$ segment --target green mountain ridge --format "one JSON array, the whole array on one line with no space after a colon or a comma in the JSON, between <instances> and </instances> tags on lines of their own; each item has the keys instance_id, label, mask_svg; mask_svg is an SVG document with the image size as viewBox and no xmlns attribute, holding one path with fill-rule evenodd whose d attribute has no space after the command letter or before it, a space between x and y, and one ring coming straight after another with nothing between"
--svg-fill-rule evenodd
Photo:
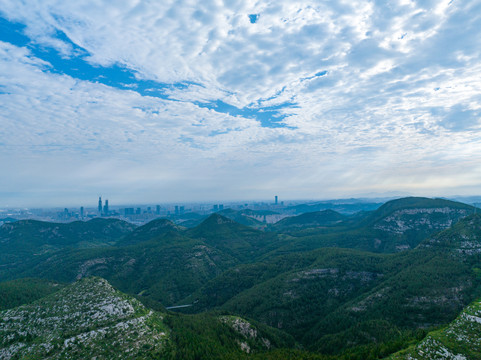
<instances>
[{"instance_id":1,"label":"green mountain ridge","mask_svg":"<svg viewBox=\"0 0 481 360\"><path fill-rule=\"evenodd\" d=\"M51 253L66 248L88 248L102 246L110 246L124 236L128 234L136 228L136 226L125 221L113 219L93 219L87 222L79 221L68 223L52 223L33 220L22 220L12 223L7 223L0 226L0 267L5 266L11 267L31 256L38 256Z\"/></svg>"},{"instance_id":2,"label":"green mountain ridge","mask_svg":"<svg viewBox=\"0 0 481 360\"><path fill-rule=\"evenodd\" d=\"M278 253L294 251L307 251L322 247L333 247L352 248L366 251L382 253L392 253L415 248L421 241L439 231L447 229L463 218L473 213L475 208L468 205L448 200L423 198L404 198L388 202L375 211L364 217L359 218L358 222L346 219L346 223L341 222L339 227L321 228L315 231L309 231L301 230L297 233L290 230L289 235L293 241L289 244L277 249Z\"/></svg>"},{"instance_id":3,"label":"green mountain ridge","mask_svg":"<svg viewBox=\"0 0 481 360\"><path fill-rule=\"evenodd\" d=\"M271 326L280 328L292 335L311 350L334 355L346 350L346 344L351 343L350 347L361 349L374 339L382 346L387 343L416 338L416 329L439 326L449 321L478 294L481 281L479 268L480 260L479 252L471 253L455 251L456 256L442 249L425 248L420 245L418 249L391 255L365 253L353 250L333 249L320 249L302 254L294 253L265 260L261 263L241 265L227 271L204 286L196 295L199 301L192 311L219 307L246 316L257 319ZM470 249L481 247L481 217L476 214L462 220L451 229L438 234L435 238L452 237L455 233L465 240L465 232L471 232ZM379 329L380 324L389 331Z\"/></svg>"},{"instance_id":4,"label":"green mountain ridge","mask_svg":"<svg viewBox=\"0 0 481 360\"><path fill-rule=\"evenodd\" d=\"M233 220L216 213L214 213L195 228L189 229L185 232L186 236L201 240L207 244L229 255L242 261L251 261L256 259L263 254L268 252L272 246L277 246L278 240L275 234L263 232L238 223Z\"/></svg>"},{"instance_id":5,"label":"green mountain ridge","mask_svg":"<svg viewBox=\"0 0 481 360\"><path fill-rule=\"evenodd\" d=\"M374 212L345 217L339 223L306 229L264 232L238 223L218 213L211 215L194 228L185 229L166 219L158 219L125 233L119 232L117 238L107 238L103 246L76 241L89 232L79 227L79 234L71 233L72 245L64 244L39 254L26 252L22 261L15 266L0 261L0 279L5 280L19 279L9 283L0 282L0 296L3 283L7 292L18 286L20 300L7 300L12 304L32 301L53 291L48 284L67 283L92 276L100 276L117 288L141 301L145 306L165 312L164 306L189 305L176 310L194 315L170 314L164 324L172 329L180 325L186 332L173 342L189 342L188 337L204 336L202 341L213 344L211 350L219 345L211 336L222 336L218 323L218 316L238 316L255 320L258 328L265 326L275 328L291 350L279 349L263 354L269 358L280 357L363 360L383 358L421 339L427 331L451 322L464 307L481 295L481 215L470 215L471 206L439 199L407 198L386 203ZM14 233L23 242L33 241L33 245L49 243L52 230L21 237L36 231L29 222L18 225ZM26 277L44 278L36 286L39 294L31 297L21 279ZM239 344L229 336L225 341L230 344L226 353L239 355ZM315 213L292 218L295 227L299 218L307 224L320 215ZM99 233L105 223L100 219L90 225ZM262 349L262 340L247 344L252 349ZM311 353L295 349L294 341ZM197 351L181 352L186 358ZM212 311L217 312L216 321L212 322ZM7 245L10 237L0 238ZM323 212L337 217L333 211Z\"/></svg>"},{"instance_id":6,"label":"green mountain ridge","mask_svg":"<svg viewBox=\"0 0 481 360\"><path fill-rule=\"evenodd\" d=\"M117 242L116 245L120 246L133 245L144 241L148 241L162 236L170 232L170 233L179 234L183 229L171 221L164 218L159 218L161 219L156 219L149 222L148 223L137 228Z\"/></svg>"},{"instance_id":7,"label":"green mountain ridge","mask_svg":"<svg viewBox=\"0 0 481 360\"><path fill-rule=\"evenodd\" d=\"M195 317L176 314L161 313L147 309L139 301L116 290L105 279L93 277L83 279L31 304L0 312L0 359L21 358L78 359L93 358L112 359L116 358L129 359L223 359L227 358L244 359L250 358L249 354L264 352L281 347L294 347L294 342L289 336L260 324L255 324L242 318L226 314L203 314Z\"/></svg>"},{"instance_id":8,"label":"green mountain ridge","mask_svg":"<svg viewBox=\"0 0 481 360\"><path fill-rule=\"evenodd\" d=\"M244 225L258 229L261 229L265 227L264 223L252 217L255 215L259 215L259 212L249 211L238 211L231 209L226 209L218 212L217 214L221 215L235 221L240 224Z\"/></svg>"},{"instance_id":9,"label":"green mountain ridge","mask_svg":"<svg viewBox=\"0 0 481 360\"><path fill-rule=\"evenodd\" d=\"M329 210L325 210L314 212L310 212L295 216L285 218L272 225L271 230L280 231L287 229L294 229L316 227L327 226L337 224L347 217L333 210Z\"/></svg>"},{"instance_id":10,"label":"green mountain ridge","mask_svg":"<svg viewBox=\"0 0 481 360\"><path fill-rule=\"evenodd\" d=\"M21 276L34 276L68 282L94 275L103 277L123 291L133 294L138 294L168 306L175 304L180 300L190 295L198 288L211 279L219 275L239 261L200 241L177 235L143 242L137 245L118 247L78 250L54 254L32 267L27 266Z\"/></svg>"}]
</instances>

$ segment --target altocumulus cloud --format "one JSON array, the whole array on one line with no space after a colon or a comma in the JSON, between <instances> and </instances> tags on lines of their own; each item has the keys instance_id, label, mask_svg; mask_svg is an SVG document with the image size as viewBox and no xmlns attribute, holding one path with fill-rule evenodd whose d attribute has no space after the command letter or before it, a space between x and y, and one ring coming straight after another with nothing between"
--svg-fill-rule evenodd
<instances>
[{"instance_id":1,"label":"altocumulus cloud","mask_svg":"<svg viewBox=\"0 0 481 360\"><path fill-rule=\"evenodd\" d=\"M480 1L296 1L126 1L0 1L1 30L0 41L0 156L2 197L13 203L76 201L103 192L122 201L231 199L267 197L277 192L285 197L339 197L394 190L427 195L443 195L474 192L479 183L480 166L481 8Z\"/></svg>"}]
</instances>

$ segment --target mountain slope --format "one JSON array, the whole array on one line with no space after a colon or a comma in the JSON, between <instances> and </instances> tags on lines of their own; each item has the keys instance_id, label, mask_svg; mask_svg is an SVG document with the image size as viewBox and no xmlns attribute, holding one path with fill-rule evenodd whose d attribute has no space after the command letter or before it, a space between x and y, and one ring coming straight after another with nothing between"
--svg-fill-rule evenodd
<instances>
[{"instance_id":1,"label":"mountain slope","mask_svg":"<svg viewBox=\"0 0 481 360\"><path fill-rule=\"evenodd\" d=\"M104 277L114 285L123 291L159 302L166 306L174 305L184 298L187 303L194 301L188 297L210 280L221 274L225 270L244 261L252 261L268 250L268 246L274 246L277 238L275 234L269 234L244 226L222 216L214 214L194 229L182 230L168 220L156 220L137 229L118 243L118 246L86 249L71 249L54 253L50 253L28 258L15 269L7 268L0 274L9 279L33 276L66 282L92 275Z\"/></svg>"},{"instance_id":2,"label":"mountain slope","mask_svg":"<svg viewBox=\"0 0 481 360\"><path fill-rule=\"evenodd\" d=\"M126 359L134 359L143 356L147 353L155 353L163 346L167 333L167 327L163 325L161 316L145 308L136 300L128 297L113 289L105 280L97 278L89 278L76 283L35 303L0 312L0 358L20 357L25 358L91 358L97 356L104 358L114 358L111 354L115 353Z\"/></svg>"},{"instance_id":3,"label":"mountain slope","mask_svg":"<svg viewBox=\"0 0 481 360\"><path fill-rule=\"evenodd\" d=\"M251 262L263 254L269 251L278 244L278 239L275 234L263 232L238 223L230 219L216 213L210 216L195 228L187 230L184 234L192 238L201 240L207 244L241 261Z\"/></svg>"},{"instance_id":4,"label":"mountain slope","mask_svg":"<svg viewBox=\"0 0 481 360\"><path fill-rule=\"evenodd\" d=\"M262 263L237 266L209 282L197 294L199 301L192 310L200 310L217 307L255 319L288 332L310 350L335 356L344 356L345 352L357 352L363 354L360 359L375 358L381 354L387 355L418 337L419 328L439 326L448 322L480 292L481 284L479 258L481 251L481 217L472 215L462 220L451 229L442 232L425 241L415 250L390 255L367 253L345 249L324 249L303 253L293 253L279 257L265 258ZM451 241L449 247L442 246L442 239ZM453 239L461 239L457 244L463 247L455 246Z\"/></svg>"},{"instance_id":5,"label":"mountain slope","mask_svg":"<svg viewBox=\"0 0 481 360\"><path fill-rule=\"evenodd\" d=\"M286 332L311 351L340 359L375 359L384 357L421 338L430 327L438 327L453 320L464 307L481 294L481 215L469 215L449 229L431 235L415 249L392 254L369 253L353 249L320 248L313 251L303 251L303 237L265 233L246 227L215 213L195 229L164 231L153 224L140 230L146 234L143 240L132 245L85 249L68 249L36 256L34 262L27 263L23 271L14 276L37 276L67 282L92 275L103 276L120 290L136 295L146 303L155 301L157 307L175 305L194 305L181 310L194 312L207 310L223 312L203 316L166 315L164 323L171 329L182 328L183 333L172 337L172 344L180 344L188 349L187 353L174 346L171 350L189 359L192 349L186 346L197 335L195 354L208 354L220 345L212 338L223 339L220 354L239 354L240 346L226 322L219 321L219 315L236 314L279 329L279 337ZM363 228L350 231L350 236L367 234L368 230L390 243L408 239L408 234L372 228L396 213L397 220L415 226L410 230L433 231L436 224L446 224L437 215L462 215L467 209L457 203L444 212L445 201L410 199L405 204L402 200L381 210L377 217L370 215L363 218ZM339 237L338 241L349 240L345 232L333 232L322 236ZM261 341L244 341L252 349L260 349ZM277 248L285 252L282 256L275 252ZM292 248L285 246L290 241Z\"/></svg>"},{"instance_id":6,"label":"mountain slope","mask_svg":"<svg viewBox=\"0 0 481 360\"><path fill-rule=\"evenodd\" d=\"M417 213L455 213L459 211L462 214L471 214L474 210L473 206L450 200L436 198L434 199L422 197L407 197L386 202L373 213L368 221L373 223L379 221L388 216L391 216L395 214L400 215L406 214L409 215L414 215ZM415 211L407 211L411 209Z\"/></svg>"},{"instance_id":7,"label":"mountain slope","mask_svg":"<svg viewBox=\"0 0 481 360\"><path fill-rule=\"evenodd\" d=\"M463 310L461 314L452 322L447 326L440 330L429 333L427 337L420 343L406 350L404 350L389 357L390 360L400 360L404 359L417 360L446 359L481 359L481 301L478 300Z\"/></svg>"},{"instance_id":8,"label":"mountain slope","mask_svg":"<svg viewBox=\"0 0 481 360\"><path fill-rule=\"evenodd\" d=\"M274 224L271 228L271 230L278 231L292 230L296 229L316 227L327 226L337 224L347 217L335 211L331 210L322 210L324 211L310 212L295 216L285 218Z\"/></svg>"},{"instance_id":9,"label":"mountain slope","mask_svg":"<svg viewBox=\"0 0 481 360\"><path fill-rule=\"evenodd\" d=\"M66 285L55 282L42 279L28 278L0 282L0 310L3 310L16 307L21 305L30 303L52 293L56 292Z\"/></svg>"},{"instance_id":10,"label":"mountain slope","mask_svg":"<svg viewBox=\"0 0 481 360\"><path fill-rule=\"evenodd\" d=\"M138 301L114 289L106 280L99 278L87 278L73 284L32 304L0 312L0 359L16 358L31 359L47 358L52 359L147 359L151 358L193 360L206 359L247 359L252 357L248 354L258 354L282 347L294 347L295 343L292 338L281 332L263 325L235 316L223 314L204 314L193 316L160 313L147 309Z\"/></svg>"},{"instance_id":11,"label":"mountain slope","mask_svg":"<svg viewBox=\"0 0 481 360\"><path fill-rule=\"evenodd\" d=\"M264 223L252 217L247 215L254 213L253 211L238 211L231 209L225 209L217 213L232 220L243 225L259 229L265 227Z\"/></svg>"},{"instance_id":12,"label":"mountain slope","mask_svg":"<svg viewBox=\"0 0 481 360\"><path fill-rule=\"evenodd\" d=\"M0 265L11 267L20 261L24 261L26 257L34 255L36 256L47 253L51 253L64 248L86 248L98 246L112 245L118 240L135 229L135 225L119 220L98 218L86 222L78 221L70 223L53 223L31 220L22 220L12 223L3 224L0 228Z\"/></svg>"},{"instance_id":13,"label":"mountain slope","mask_svg":"<svg viewBox=\"0 0 481 360\"><path fill-rule=\"evenodd\" d=\"M173 233L177 233L177 234L181 232L181 228L168 219L162 218L160 219L152 220L146 224L139 227L117 242L116 246L117 245L121 246L137 244L141 242L151 240L157 238L170 232Z\"/></svg>"},{"instance_id":14,"label":"mountain slope","mask_svg":"<svg viewBox=\"0 0 481 360\"><path fill-rule=\"evenodd\" d=\"M454 255L462 257L477 255L481 255L481 235L479 230L481 227L481 216L477 214L467 217L450 228L426 239L419 246L420 249L429 249L449 251Z\"/></svg>"},{"instance_id":15,"label":"mountain slope","mask_svg":"<svg viewBox=\"0 0 481 360\"><path fill-rule=\"evenodd\" d=\"M207 245L201 241L184 237L178 234L168 233L162 236L130 246L72 250L59 252L46 257L39 263L27 264L22 272L14 275L23 277L34 276L58 281L69 282L89 276L99 276L106 279L122 291L132 294L136 294L167 306L173 305L190 295L209 280L219 275L230 267L239 262L235 259L211 246Z\"/></svg>"},{"instance_id":16,"label":"mountain slope","mask_svg":"<svg viewBox=\"0 0 481 360\"><path fill-rule=\"evenodd\" d=\"M423 198L404 198L388 202L356 224L349 224L347 228L341 223L339 227L323 228L319 229L317 235L310 231L307 235L301 231L297 233L290 231L292 241L284 247L277 249L277 253L293 251L305 251L323 247L337 247L350 248L381 253L389 253L403 251L415 248L421 241L439 231L447 229L463 218L473 213L474 208L468 205L448 200Z\"/></svg>"}]
</instances>

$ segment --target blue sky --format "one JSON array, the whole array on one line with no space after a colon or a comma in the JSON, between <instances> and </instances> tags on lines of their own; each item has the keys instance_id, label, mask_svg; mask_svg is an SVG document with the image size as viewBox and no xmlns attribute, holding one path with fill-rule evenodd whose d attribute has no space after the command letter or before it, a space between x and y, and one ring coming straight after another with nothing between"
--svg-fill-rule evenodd
<instances>
[{"instance_id":1,"label":"blue sky","mask_svg":"<svg viewBox=\"0 0 481 360\"><path fill-rule=\"evenodd\" d=\"M148 1L142 0L65 2L56 0L0 2L0 206L87 205L101 193L113 203L255 199L290 198L320 199L395 193L431 196L477 195L481 185L481 1L440 0L346 1Z\"/></svg>"}]
</instances>

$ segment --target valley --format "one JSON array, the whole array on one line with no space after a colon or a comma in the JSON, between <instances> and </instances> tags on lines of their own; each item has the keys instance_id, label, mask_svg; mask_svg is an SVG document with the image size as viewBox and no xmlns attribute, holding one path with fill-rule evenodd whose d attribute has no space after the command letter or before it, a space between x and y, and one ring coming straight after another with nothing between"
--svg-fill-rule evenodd
<instances>
[{"instance_id":1,"label":"valley","mask_svg":"<svg viewBox=\"0 0 481 360\"><path fill-rule=\"evenodd\" d=\"M43 223L24 220L0 226L0 326L6 340L0 346L0 358L38 356L83 358L88 348L102 358L115 353L129 354L133 358L170 358L174 359L223 358L362 359L402 358L409 351L428 353L426 348L440 340L433 335L461 316L477 316L469 305L481 298L481 218L470 205L441 199L405 198L387 202L376 210L352 214L342 214L332 210L322 210L285 217L276 223L259 226L255 219L229 209L213 214L189 228L165 219L156 219L140 227L111 218L64 224ZM69 338L52 329L68 327ZM112 306L100 303L112 298ZM465 359L476 358L466 353ZM467 335L465 341L475 341ZM54 323L60 318L67 322Z\"/></svg>"}]
</instances>

